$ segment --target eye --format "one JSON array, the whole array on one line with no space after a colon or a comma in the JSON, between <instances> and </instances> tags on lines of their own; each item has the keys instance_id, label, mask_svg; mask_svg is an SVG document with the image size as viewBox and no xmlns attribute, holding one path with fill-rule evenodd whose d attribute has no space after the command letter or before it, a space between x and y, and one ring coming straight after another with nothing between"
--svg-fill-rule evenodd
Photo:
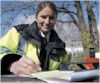
<instances>
[{"instance_id":1,"label":"eye","mask_svg":"<svg viewBox=\"0 0 100 83\"><path fill-rule=\"evenodd\" d=\"M51 19L49 20L54 20L56 18L53 16L49 18Z\"/></svg>"},{"instance_id":2,"label":"eye","mask_svg":"<svg viewBox=\"0 0 100 83\"><path fill-rule=\"evenodd\" d=\"M46 16L40 16L44 19L46 19L48 17Z\"/></svg>"}]
</instances>

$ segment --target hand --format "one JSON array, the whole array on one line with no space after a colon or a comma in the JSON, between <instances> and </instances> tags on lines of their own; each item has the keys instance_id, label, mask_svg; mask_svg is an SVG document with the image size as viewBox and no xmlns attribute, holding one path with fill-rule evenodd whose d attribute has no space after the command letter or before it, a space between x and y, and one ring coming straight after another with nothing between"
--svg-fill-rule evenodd
<instances>
[{"instance_id":1,"label":"hand","mask_svg":"<svg viewBox=\"0 0 100 83\"><path fill-rule=\"evenodd\" d=\"M21 58L17 61L13 62L10 68L10 72L11 72L16 75L19 76L29 75L29 74L41 71L41 69L40 65L35 63L35 62L28 58L24 57Z\"/></svg>"}]
</instances>

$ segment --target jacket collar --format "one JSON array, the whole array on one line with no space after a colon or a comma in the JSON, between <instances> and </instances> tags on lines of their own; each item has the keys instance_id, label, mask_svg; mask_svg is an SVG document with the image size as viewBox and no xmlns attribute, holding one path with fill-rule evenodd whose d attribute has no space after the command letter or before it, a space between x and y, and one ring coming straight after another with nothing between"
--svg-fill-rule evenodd
<instances>
[{"instance_id":1,"label":"jacket collar","mask_svg":"<svg viewBox=\"0 0 100 83\"><path fill-rule=\"evenodd\" d=\"M28 27L23 30L22 35L27 41L30 41L35 44L39 46L41 46L41 41L40 43L41 40L40 35L38 33L37 23L35 21L34 23L28 26Z\"/></svg>"},{"instance_id":2,"label":"jacket collar","mask_svg":"<svg viewBox=\"0 0 100 83\"><path fill-rule=\"evenodd\" d=\"M26 29L26 33L30 36L32 37L30 38L33 38L38 41L40 41L40 36L38 32L37 23L35 22L29 26L30 27Z\"/></svg>"},{"instance_id":3,"label":"jacket collar","mask_svg":"<svg viewBox=\"0 0 100 83\"><path fill-rule=\"evenodd\" d=\"M38 27L36 21L30 25L28 25L25 29L25 26L23 32L22 30L22 35L26 40L30 41L35 44L39 46L41 46L41 37L39 33ZM50 33L49 41L48 44L53 44L56 43L56 45L52 46L57 48L58 47L59 48L60 43L62 46L63 47L64 47L64 44L58 36L56 32L52 29ZM48 46L50 45L46 45ZM48 48L49 47L47 47L47 48ZM62 45L62 44L63 44L63 45Z\"/></svg>"}]
</instances>

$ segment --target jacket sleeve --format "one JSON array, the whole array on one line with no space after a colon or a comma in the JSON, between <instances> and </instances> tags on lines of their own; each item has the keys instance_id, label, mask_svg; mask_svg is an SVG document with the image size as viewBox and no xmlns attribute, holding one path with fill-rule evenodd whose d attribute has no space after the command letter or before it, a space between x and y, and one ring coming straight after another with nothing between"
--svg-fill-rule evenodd
<instances>
[{"instance_id":1,"label":"jacket sleeve","mask_svg":"<svg viewBox=\"0 0 100 83\"><path fill-rule=\"evenodd\" d=\"M0 58L1 60L3 56L7 54L9 54L16 53L19 42L19 39L20 35L15 28L12 28L12 29L8 31L8 32L5 36L0 39Z\"/></svg>"},{"instance_id":2,"label":"jacket sleeve","mask_svg":"<svg viewBox=\"0 0 100 83\"><path fill-rule=\"evenodd\" d=\"M22 57L20 55L14 54L8 54L4 56L1 60L1 75L6 75L4 74L8 75L6 74L12 74L10 71L10 67L12 63L20 59Z\"/></svg>"},{"instance_id":3,"label":"jacket sleeve","mask_svg":"<svg viewBox=\"0 0 100 83\"><path fill-rule=\"evenodd\" d=\"M20 35L14 27L12 29L8 31L8 32L5 36L0 39L0 52L1 66L1 74L6 74L10 73L8 69L8 68L12 62L16 61L17 60L22 56L18 55L18 57L16 53L19 41L19 37Z\"/></svg>"},{"instance_id":4,"label":"jacket sleeve","mask_svg":"<svg viewBox=\"0 0 100 83\"><path fill-rule=\"evenodd\" d=\"M69 65L67 65L71 62L71 58L67 53L67 51L61 59L61 61L60 66L61 70L69 70Z\"/></svg>"}]
</instances>

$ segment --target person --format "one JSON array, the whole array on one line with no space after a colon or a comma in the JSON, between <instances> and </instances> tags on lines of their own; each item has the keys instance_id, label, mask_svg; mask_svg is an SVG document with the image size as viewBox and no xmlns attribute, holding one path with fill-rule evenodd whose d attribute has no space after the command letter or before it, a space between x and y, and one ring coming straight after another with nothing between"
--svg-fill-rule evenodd
<instances>
[{"instance_id":1,"label":"person","mask_svg":"<svg viewBox=\"0 0 100 83\"><path fill-rule=\"evenodd\" d=\"M23 24L15 26L14 26L9 30L7 34L0 39L0 49L1 69L1 73L2 75L7 74L13 74L17 76L29 75L29 74L43 71L56 70L66 70L68 69L68 65L66 64L70 61L70 57L67 54L65 48L65 44L59 37L56 32L53 28L56 22L57 14L58 14L56 6L52 1L42 1L38 6L36 14L36 21L35 21L31 24Z\"/></svg>"}]
</instances>

